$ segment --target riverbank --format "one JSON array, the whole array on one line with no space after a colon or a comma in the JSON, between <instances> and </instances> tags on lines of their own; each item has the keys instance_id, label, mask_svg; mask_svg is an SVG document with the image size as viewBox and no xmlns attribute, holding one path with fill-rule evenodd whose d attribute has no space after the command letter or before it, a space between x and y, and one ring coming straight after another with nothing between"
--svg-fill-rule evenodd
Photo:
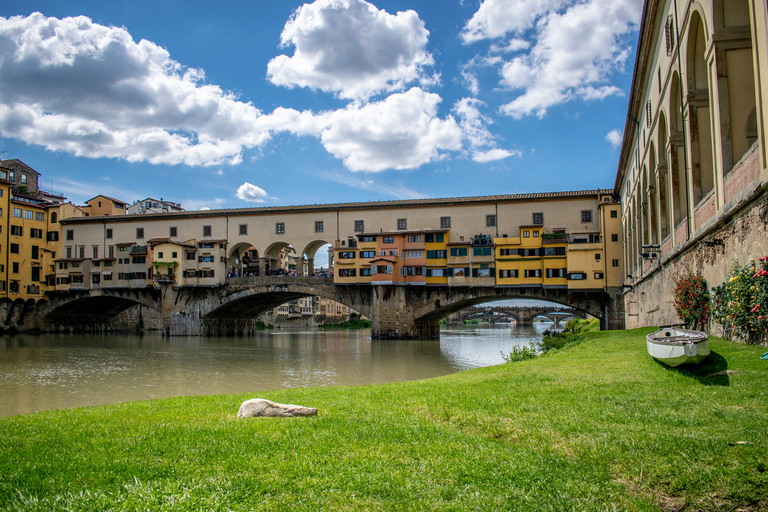
<instances>
[{"instance_id":1,"label":"riverbank","mask_svg":"<svg viewBox=\"0 0 768 512\"><path fill-rule=\"evenodd\" d=\"M237 420L238 405L255 394L224 395L156 400L2 418L0 424L0 508L28 510L276 510L281 509L398 510L405 509L630 510L767 509L768 497L768 391L765 386L768 364L758 359L764 349L712 338L712 356L696 369L670 369L652 360L645 352L644 330L589 333L585 342L542 358L459 373L431 380L371 386L291 389L257 394L276 401L319 407L317 418Z\"/></svg>"}]
</instances>

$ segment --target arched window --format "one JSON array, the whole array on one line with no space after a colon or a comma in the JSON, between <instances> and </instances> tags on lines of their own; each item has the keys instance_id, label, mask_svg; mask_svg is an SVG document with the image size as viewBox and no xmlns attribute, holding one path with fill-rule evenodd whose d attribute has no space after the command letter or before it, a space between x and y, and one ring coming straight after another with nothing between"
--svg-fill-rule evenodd
<instances>
[{"instance_id":1,"label":"arched window","mask_svg":"<svg viewBox=\"0 0 768 512\"><path fill-rule=\"evenodd\" d=\"M693 202L696 206L714 187L713 164L713 154L710 112L710 101L707 63L705 59L705 53L707 49L707 35L705 31L705 26L699 14L694 11L690 28L688 40L688 89L687 94L689 105L689 123L691 146L690 162Z\"/></svg>"},{"instance_id":2,"label":"arched window","mask_svg":"<svg viewBox=\"0 0 768 512\"><path fill-rule=\"evenodd\" d=\"M670 146L669 163L671 182L672 218L674 227L678 226L687 218L688 202L686 188L687 179L686 170L686 150L683 140L683 131L682 102L679 75L674 73L671 84L670 95L670 125L672 137L672 142ZM675 243L680 241L675 239Z\"/></svg>"},{"instance_id":3,"label":"arched window","mask_svg":"<svg viewBox=\"0 0 768 512\"><path fill-rule=\"evenodd\" d=\"M721 121L721 140L723 159L723 175L728 174L736 163L746 154L757 138L756 119L752 119L756 108L755 77L753 65L753 53L749 36L750 32L749 0L716 0L715 4L721 4L719 9L715 8L717 38L715 44L719 51L715 52L718 77L726 77L725 85L721 85L719 109ZM754 124L754 130L750 131L750 123Z\"/></svg>"},{"instance_id":4,"label":"arched window","mask_svg":"<svg viewBox=\"0 0 768 512\"><path fill-rule=\"evenodd\" d=\"M669 191L671 186L669 170L667 163L667 134L666 119L664 113L661 113L659 117L658 132L658 163L657 165L659 173L659 215L661 226L661 240L663 241L671 233L669 210Z\"/></svg>"}]
</instances>

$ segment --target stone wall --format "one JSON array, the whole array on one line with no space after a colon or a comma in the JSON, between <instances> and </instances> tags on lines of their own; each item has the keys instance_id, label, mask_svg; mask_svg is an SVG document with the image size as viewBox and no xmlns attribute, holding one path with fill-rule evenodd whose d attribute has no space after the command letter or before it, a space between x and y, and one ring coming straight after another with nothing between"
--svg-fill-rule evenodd
<instances>
[{"instance_id":1,"label":"stone wall","mask_svg":"<svg viewBox=\"0 0 768 512\"><path fill-rule=\"evenodd\" d=\"M670 256L653 263L653 268L624 295L627 328L679 323L674 306L674 289L677 280L688 271L700 272L711 288L725 281L734 263L744 264L751 259L757 259L768 254L768 191L765 183L760 186L752 185L751 192L758 191L754 200L728 213L729 217L722 218L711 231L703 234ZM706 245L705 241L722 240L722 245ZM713 334L720 334L720 326L712 326Z\"/></svg>"}]
</instances>

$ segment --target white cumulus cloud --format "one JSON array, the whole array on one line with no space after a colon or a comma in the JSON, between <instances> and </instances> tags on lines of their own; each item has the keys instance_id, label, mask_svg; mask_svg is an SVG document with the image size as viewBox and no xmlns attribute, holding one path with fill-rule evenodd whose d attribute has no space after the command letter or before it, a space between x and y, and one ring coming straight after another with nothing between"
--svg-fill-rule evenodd
<instances>
[{"instance_id":1,"label":"white cumulus cloud","mask_svg":"<svg viewBox=\"0 0 768 512\"><path fill-rule=\"evenodd\" d=\"M510 33L521 33L530 28L539 17L551 10L556 10L568 3L568 0L484 0L478 10L467 23L462 33L463 40L468 43L484 39L494 39L502 37Z\"/></svg>"},{"instance_id":2,"label":"white cumulus cloud","mask_svg":"<svg viewBox=\"0 0 768 512\"><path fill-rule=\"evenodd\" d=\"M424 72L434 61L426 49L428 33L415 11L389 14L362 0L319 0L299 8L285 26L282 43L296 47L293 57L281 56L270 62L269 75L273 82L289 86L306 86L334 93L350 100L346 107L326 112L301 111L281 106L267 114L216 85L206 83L203 70L188 68L173 60L166 50L147 40L135 42L126 28L103 26L84 16L59 19L37 13L0 19L0 135L54 150L91 158L113 158L169 165L214 166L216 175L223 175L222 166L241 163L245 149L264 145L278 132L315 137L350 170L375 172L390 169L411 169L446 158L452 152L462 152L465 142L475 159L499 159L515 153L497 148L485 125L491 122L470 110L456 111L462 122L457 122L453 115L438 117L439 94L424 91L423 85L435 83L436 78ZM237 196L249 201L265 200L258 188L240 187ZM371 98L380 92L389 94L378 101Z\"/></svg>"},{"instance_id":3,"label":"white cumulus cloud","mask_svg":"<svg viewBox=\"0 0 768 512\"><path fill-rule=\"evenodd\" d=\"M100 25L83 16L60 19L35 14L0 19L0 134L54 150L67 151L79 156L116 158L162 164L210 165L238 163L243 147L252 147L264 142L270 134L257 131L254 124L260 113L253 105L239 101L231 94L214 85L204 84L202 70L185 68L171 59L166 50L146 40L135 42L126 29Z\"/></svg>"},{"instance_id":4,"label":"white cumulus cloud","mask_svg":"<svg viewBox=\"0 0 768 512\"><path fill-rule=\"evenodd\" d=\"M612 73L623 69L630 54L630 41L628 37L640 21L643 0L485 0L472 18L467 23L462 34L465 44L485 39L503 41L493 46L494 51L506 50L514 55L508 60L488 59L487 65L501 65L501 84L511 90L523 90L518 96L501 108L502 112L515 118L531 115L544 116L548 108L574 99L595 100L623 93L619 88L608 83ZM531 41L529 49L520 41Z\"/></svg>"},{"instance_id":5,"label":"white cumulus cloud","mask_svg":"<svg viewBox=\"0 0 768 512\"><path fill-rule=\"evenodd\" d=\"M433 58L425 49L429 34L417 13L411 10L390 14L363 0L319 0L299 7L285 26L281 36L282 46L294 46L294 56L280 55L271 60L268 66L268 77L275 85L307 87L335 93L343 99L366 99L380 92L402 90L407 84L417 80L422 84L435 82L436 78L425 74L425 69L433 65Z\"/></svg>"},{"instance_id":6,"label":"white cumulus cloud","mask_svg":"<svg viewBox=\"0 0 768 512\"><path fill-rule=\"evenodd\" d=\"M623 138L623 132L617 129L613 129L605 136L605 140L609 142L613 146L614 150L621 146Z\"/></svg>"},{"instance_id":7,"label":"white cumulus cloud","mask_svg":"<svg viewBox=\"0 0 768 512\"><path fill-rule=\"evenodd\" d=\"M459 151L462 145L462 130L451 115L445 119L437 118L437 107L441 100L437 94L425 92L417 87L405 92L393 94L381 101L362 105L355 103L345 109L319 115L327 124L318 135L327 151L344 161L345 166L352 171L382 171L388 169L412 169L428 162L438 160L444 151Z\"/></svg>"},{"instance_id":8,"label":"white cumulus cloud","mask_svg":"<svg viewBox=\"0 0 768 512\"><path fill-rule=\"evenodd\" d=\"M237 190L236 197L247 202L255 202L259 203L264 202L268 195L266 191L259 187L245 181Z\"/></svg>"},{"instance_id":9,"label":"white cumulus cloud","mask_svg":"<svg viewBox=\"0 0 768 512\"><path fill-rule=\"evenodd\" d=\"M464 98L455 104L453 110L459 117L464 137L467 141L474 161L481 162L488 162L503 159L512 156L522 156L521 151L497 148L495 138L485 126L493 122L490 118L482 115L479 108L485 104L476 98Z\"/></svg>"}]
</instances>

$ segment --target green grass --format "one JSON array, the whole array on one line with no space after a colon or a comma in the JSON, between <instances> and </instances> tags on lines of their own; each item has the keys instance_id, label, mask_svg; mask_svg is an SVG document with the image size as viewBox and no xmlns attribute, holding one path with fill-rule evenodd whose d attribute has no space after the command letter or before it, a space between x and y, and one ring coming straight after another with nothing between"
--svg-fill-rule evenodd
<instances>
[{"instance_id":1,"label":"green grass","mask_svg":"<svg viewBox=\"0 0 768 512\"><path fill-rule=\"evenodd\" d=\"M238 420L235 415L240 403L254 394L177 398L0 418L0 508L7 510L457 510L768 510L768 362L757 359L764 349L712 338L712 355L699 368L672 370L652 360L645 351L645 330L588 333L584 342L540 358L423 381L358 387L292 389L257 394L276 401L319 407L318 417Z\"/></svg>"}]
</instances>

